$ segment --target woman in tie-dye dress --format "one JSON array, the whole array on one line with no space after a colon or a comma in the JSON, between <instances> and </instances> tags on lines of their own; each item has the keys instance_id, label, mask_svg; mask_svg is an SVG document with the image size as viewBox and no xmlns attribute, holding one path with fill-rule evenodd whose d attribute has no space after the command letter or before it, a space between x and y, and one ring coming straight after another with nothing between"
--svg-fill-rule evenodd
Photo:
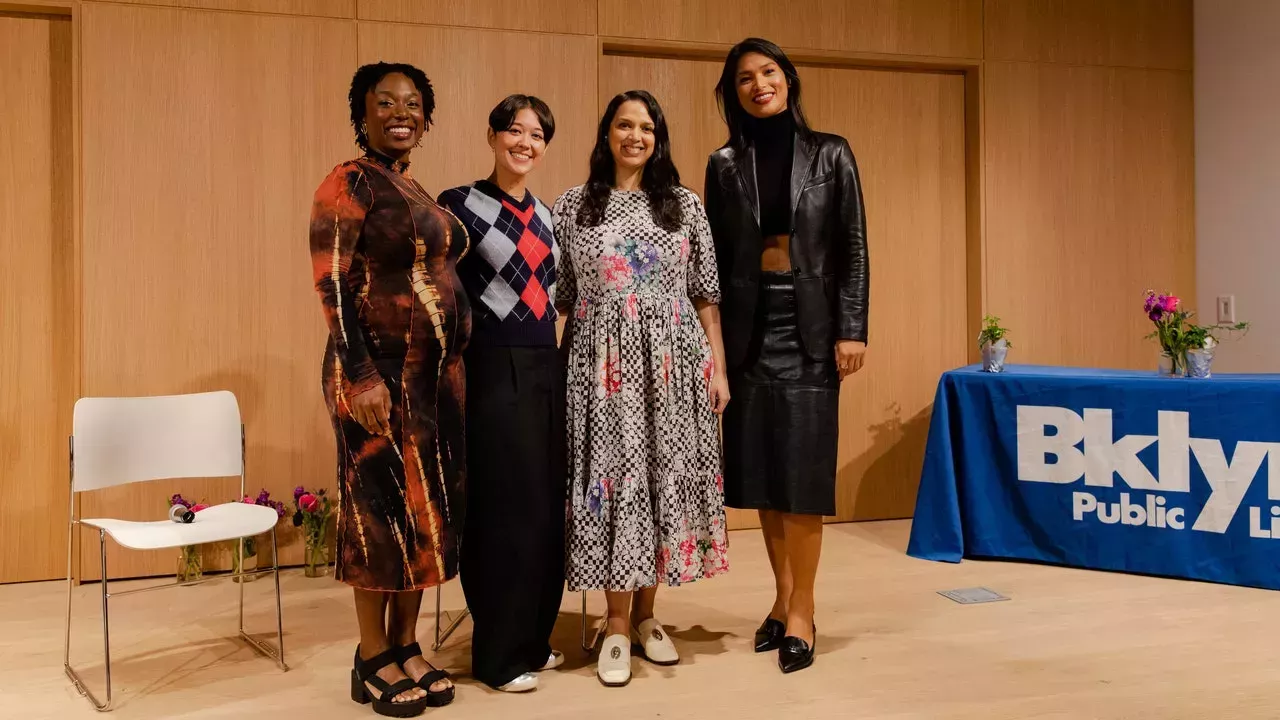
<instances>
[{"instance_id":1,"label":"woman in tie-dye dress","mask_svg":"<svg viewBox=\"0 0 1280 720\"><path fill-rule=\"evenodd\" d=\"M375 64L358 70L349 96L357 141L367 154L337 166L316 191L309 229L314 280L329 331L323 366L323 391L336 434L339 490L336 577L353 587L361 636L352 677L352 700L373 702L375 711L402 717L452 700L454 690L445 673L426 663L415 637L422 590L445 582L457 574L459 536L464 515L464 371L461 356L469 338L470 310L454 266L468 248L468 235L456 218L438 205L410 175L408 157L429 125L435 98L425 74L409 65Z\"/></svg>"}]
</instances>

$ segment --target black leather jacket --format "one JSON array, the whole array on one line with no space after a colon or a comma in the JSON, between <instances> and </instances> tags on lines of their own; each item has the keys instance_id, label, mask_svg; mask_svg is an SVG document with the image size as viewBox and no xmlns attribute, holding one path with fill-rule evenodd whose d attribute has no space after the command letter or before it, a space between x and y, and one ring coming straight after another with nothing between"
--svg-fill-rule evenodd
<instances>
[{"instance_id":1,"label":"black leather jacket","mask_svg":"<svg viewBox=\"0 0 1280 720\"><path fill-rule=\"evenodd\" d=\"M863 198L856 161L846 139L835 135L814 132L810 138L796 134L790 185L793 217L789 254L795 283L798 325L804 350L814 360L833 360L834 343L839 339L867 341L869 273ZM744 363L755 324L763 243L758 218L759 209L753 148L741 154L729 146L711 153L706 170L705 207L715 244L722 294L721 313L727 365L732 369Z\"/></svg>"}]
</instances>

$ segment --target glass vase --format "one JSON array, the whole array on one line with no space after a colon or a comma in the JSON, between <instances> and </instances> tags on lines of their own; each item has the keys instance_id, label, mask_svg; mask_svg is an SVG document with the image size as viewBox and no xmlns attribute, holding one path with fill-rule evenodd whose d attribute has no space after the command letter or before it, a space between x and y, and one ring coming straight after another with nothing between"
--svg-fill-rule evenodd
<instances>
[{"instance_id":1,"label":"glass vase","mask_svg":"<svg viewBox=\"0 0 1280 720\"><path fill-rule=\"evenodd\" d=\"M198 545L182 546L179 554L176 574L178 582L190 582L202 579L203 572L202 561L202 556Z\"/></svg>"},{"instance_id":2,"label":"glass vase","mask_svg":"<svg viewBox=\"0 0 1280 720\"><path fill-rule=\"evenodd\" d=\"M304 575L310 578L321 577L328 573L328 548L324 532L308 532L305 539L304 552Z\"/></svg>"},{"instance_id":3,"label":"glass vase","mask_svg":"<svg viewBox=\"0 0 1280 720\"><path fill-rule=\"evenodd\" d=\"M239 541L233 541L231 545L231 561L233 574L244 572L251 572L257 569L258 564L256 538L245 538ZM233 581L246 583L259 579L256 575L241 577L233 577ZM244 544L243 563L241 562L240 543Z\"/></svg>"},{"instance_id":4,"label":"glass vase","mask_svg":"<svg viewBox=\"0 0 1280 720\"><path fill-rule=\"evenodd\" d=\"M1159 359L1158 370L1158 374L1163 377L1182 378L1186 376L1186 357L1182 355L1166 352L1162 352Z\"/></svg>"}]
</instances>

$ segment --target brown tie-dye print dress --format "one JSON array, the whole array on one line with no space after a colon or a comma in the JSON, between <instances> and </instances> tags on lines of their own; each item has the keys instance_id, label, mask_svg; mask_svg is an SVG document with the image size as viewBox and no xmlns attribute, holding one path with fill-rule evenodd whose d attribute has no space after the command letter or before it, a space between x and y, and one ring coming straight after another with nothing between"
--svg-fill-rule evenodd
<instances>
[{"instance_id":1,"label":"brown tie-dye print dress","mask_svg":"<svg viewBox=\"0 0 1280 720\"><path fill-rule=\"evenodd\" d=\"M329 330L321 383L337 437L339 495L336 578L356 588L385 591L407 591L438 585L456 575L459 535L464 514L464 369L461 357L470 333L470 309L455 272L455 263L469 248L465 230L453 215L442 209L407 173L407 165L373 154L338 166L316 191L310 226L310 246L315 282ZM350 399L384 382L391 395L391 437L369 435L351 416Z\"/></svg>"}]
</instances>

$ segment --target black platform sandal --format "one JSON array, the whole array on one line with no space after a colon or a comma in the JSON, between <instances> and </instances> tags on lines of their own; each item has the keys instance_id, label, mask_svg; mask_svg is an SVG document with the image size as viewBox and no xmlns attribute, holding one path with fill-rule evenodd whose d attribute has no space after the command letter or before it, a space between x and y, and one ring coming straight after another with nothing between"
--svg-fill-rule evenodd
<instances>
[{"instance_id":1,"label":"black platform sandal","mask_svg":"<svg viewBox=\"0 0 1280 720\"><path fill-rule=\"evenodd\" d=\"M411 658L422 656L430 670L417 681L416 685L427 693L426 704L430 707L440 707L450 704L454 699L456 689L453 685L442 691L432 691L431 686L439 681L451 679L449 673L443 670L435 668L424 656L419 643L415 642L405 646L393 648L391 652L396 653L396 659L402 666Z\"/></svg>"},{"instance_id":2,"label":"black platform sandal","mask_svg":"<svg viewBox=\"0 0 1280 720\"><path fill-rule=\"evenodd\" d=\"M428 698L422 698L407 702L394 702L394 698L401 694L418 688L418 684L408 677L393 684L388 683L376 674L382 668L397 663L397 654L394 649L386 651L368 660L362 660L357 646L351 678L351 699L358 704L371 704L376 714L390 717L403 718L415 717L422 714L429 705ZM374 696L366 686L366 682L378 689L380 695Z\"/></svg>"}]
</instances>

